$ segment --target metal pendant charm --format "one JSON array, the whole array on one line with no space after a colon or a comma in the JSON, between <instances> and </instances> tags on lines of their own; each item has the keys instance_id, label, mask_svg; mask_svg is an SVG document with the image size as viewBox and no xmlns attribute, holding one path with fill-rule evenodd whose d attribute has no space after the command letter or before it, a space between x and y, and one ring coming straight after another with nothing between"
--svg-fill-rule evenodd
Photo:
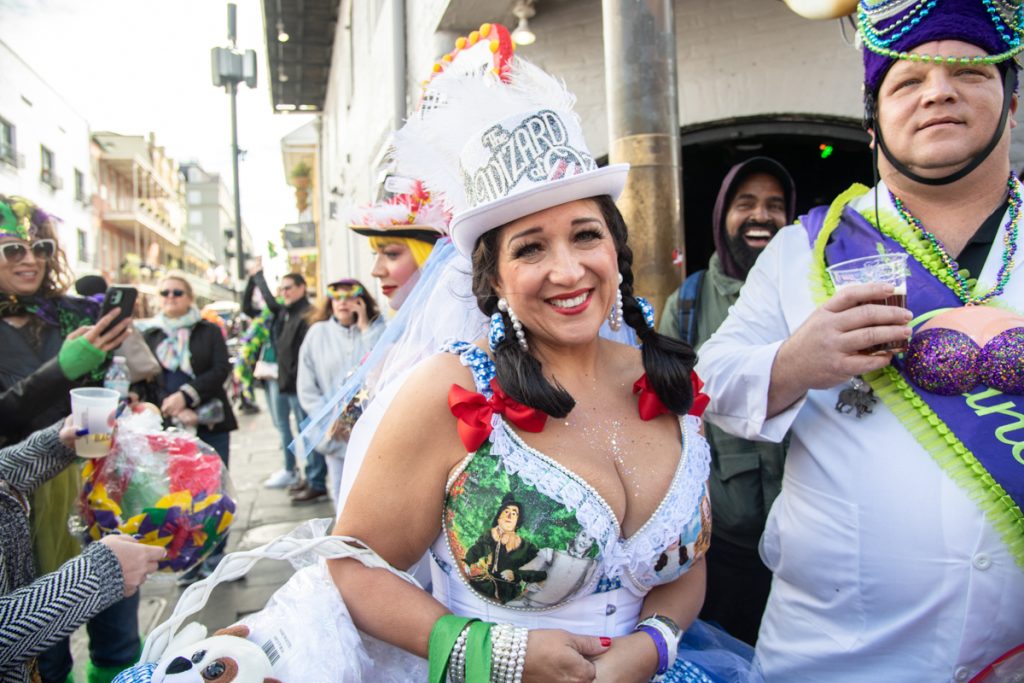
<instances>
[{"instance_id":1,"label":"metal pendant charm","mask_svg":"<svg viewBox=\"0 0 1024 683\"><path fill-rule=\"evenodd\" d=\"M854 413L858 419L868 413L872 413L872 407L878 400L869 384L859 376L853 378L849 386L840 392L835 407L838 412L845 414Z\"/></svg>"}]
</instances>

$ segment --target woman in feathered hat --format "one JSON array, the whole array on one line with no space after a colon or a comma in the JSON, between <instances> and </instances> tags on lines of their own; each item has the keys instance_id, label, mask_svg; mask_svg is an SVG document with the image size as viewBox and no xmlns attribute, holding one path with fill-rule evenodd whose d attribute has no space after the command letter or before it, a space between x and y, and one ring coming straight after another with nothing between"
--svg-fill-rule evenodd
<instances>
[{"instance_id":1,"label":"woman in feathered hat","mask_svg":"<svg viewBox=\"0 0 1024 683\"><path fill-rule=\"evenodd\" d=\"M445 234L449 218L441 204L427 193L419 181L395 178L406 183L404 191L387 200L360 209L350 226L353 231L369 238L370 247L376 254L371 274L380 281L380 286L392 309L398 310L417 282L417 273L430 255L438 239Z\"/></svg>"},{"instance_id":2,"label":"woman in feathered hat","mask_svg":"<svg viewBox=\"0 0 1024 683\"><path fill-rule=\"evenodd\" d=\"M689 346L655 333L650 305L634 295L627 229L613 201L626 182L627 165L598 168L590 155L564 85L521 59L506 74L442 73L430 83L434 95L396 136L396 161L452 207L451 239L456 249L472 263L473 294L480 311L492 320L486 342L454 342L414 370L384 415L335 532L359 538L395 567L407 568L431 548L433 596L349 561L332 562L331 573L359 628L430 660L432 679L524 681L578 680L643 681L667 672L675 680L709 680L702 668L677 653L681 632L693 623L704 594L702 550L667 568L657 561L668 547L697 545L710 459L697 416L705 402L692 371L695 355ZM477 541L494 532L494 510L518 510L514 534L486 548ZM630 325L642 343L642 350L599 337L606 320L614 328ZM500 555L529 547L549 561L519 557L510 564ZM589 563L586 583L567 593L556 587L578 581L580 559ZM571 551L576 563L554 562ZM554 570L574 566L572 577ZM516 508L501 505L514 497Z\"/></svg>"}]
</instances>

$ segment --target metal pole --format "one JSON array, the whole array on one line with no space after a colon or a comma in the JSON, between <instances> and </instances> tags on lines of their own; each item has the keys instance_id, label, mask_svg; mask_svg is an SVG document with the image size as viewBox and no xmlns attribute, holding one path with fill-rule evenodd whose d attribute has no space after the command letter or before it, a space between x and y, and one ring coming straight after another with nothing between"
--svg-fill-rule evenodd
<instances>
[{"instance_id":1,"label":"metal pole","mask_svg":"<svg viewBox=\"0 0 1024 683\"><path fill-rule=\"evenodd\" d=\"M230 98L232 148L233 177L234 185L234 219L235 227L237 268L239 287L245 280L245 269L243 257L243 240L242 235L239 172L239 157L237 127L237 116L236 99L238 86L237 82L231 81L227 87ZM233 4L228 6L233 9Z\"/></svg>"},{"instance_id":2,"label":"metal pole","mask_svg":"<svg viewBox=\"0 0 1024 683\"><path fill-rule=\"evenodd\" d=\"M617 202L630 229L630 242L634 256L633 266L635 292L650 299L658 313L679 284L671 253L676 244L682 244L682 211L678 105L673 0L602 0L610 163L628 162L632 166L627 186Z\"/></svg>"},{"instance_id":3,"label":"metal pole","mask_svg":"<svg viewBox=\"0 0 1024 683\"><path fill-rule=\"evenodd\" d=\"M236 48L237 44L236 17L237 7L235 3L228 3L227 7L228 13L228 38L232 48Z\"/></svg>"}]
</instances>

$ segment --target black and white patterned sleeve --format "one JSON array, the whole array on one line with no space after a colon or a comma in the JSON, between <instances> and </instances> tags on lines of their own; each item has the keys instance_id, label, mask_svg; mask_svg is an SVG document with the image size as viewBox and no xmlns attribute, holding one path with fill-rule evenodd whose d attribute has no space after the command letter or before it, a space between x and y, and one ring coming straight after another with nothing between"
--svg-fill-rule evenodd
<instances>
[{"instance_id":1,"label":"black and white patterned sleeve","mask_svg":"<svg viewBox=\"0 0 1024 683\"><path fill-rule=\"evenodd\" d=\"M39 578L29 585L0 597L0 671L23 662L39 654L86 622L94 615L122 598L124 582L120 566L114 553L104 544L92 543L77 557L69 561L56 571Z\"/></svg>"},{"instance_id":2,"label":"black and white patterned sleeve","mask_svg":"<svg viewBox=\"0 0 1024 683\"><path fill-rule=\"evenodd\" d=\"M63 423L63 419L52 426L35 432L19 443L0 449L0 479L6 482L24 496L28 496L41 484L54 476L73 461L75 453L60 442L59 431Z\"/></svg>"}]
</instances>

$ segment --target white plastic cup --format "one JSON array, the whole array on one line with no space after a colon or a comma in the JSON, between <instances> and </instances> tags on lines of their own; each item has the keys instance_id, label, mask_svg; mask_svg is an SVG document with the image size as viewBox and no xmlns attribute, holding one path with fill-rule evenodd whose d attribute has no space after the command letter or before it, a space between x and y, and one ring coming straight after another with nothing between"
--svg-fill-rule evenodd
<instances>
[{"instance_id":1,"label":"white plastic cup","mask_svg":"<svg viewBox=\"0 0 1024 683\"><path fill-rule=\"evenodd\" d=\"M845 261L827 268L828 273L837 291L843 287L857 284L886 283L893 286L894 293L877 302L883 305L907 308L907 265L908 255L904 253L885 253ZM902 352L906 350L906 340L877 345L866 350L865 353Z\"/></svg>"},{"instance_id":2,"label":"white plastic cup","mask_svg":"<svg viewBox=\"0 0 1024 683\"><path fill-rule=\"evenodd\" d=\"M88 387L71 389L72 420L77 430L86 430L85 434L76 438L76 452L80 457L96 459L106 456L110 449L117 408L120 397L118 392L110 389Z\"/></svg>"},{"instance_id":3,"label":"white plastic cup","mask_svg":"<svg viewBox=\"0 0 1024 683\"><path fill-rule=\"evenodd\" d=\"M904 253L887 253L863 257L846 261L830 266L827 270L836 288L854 284L864 284L881 282L891 284L898 294L906 295L907 263L908 255Z\"/></svg>"}]
</instances>

